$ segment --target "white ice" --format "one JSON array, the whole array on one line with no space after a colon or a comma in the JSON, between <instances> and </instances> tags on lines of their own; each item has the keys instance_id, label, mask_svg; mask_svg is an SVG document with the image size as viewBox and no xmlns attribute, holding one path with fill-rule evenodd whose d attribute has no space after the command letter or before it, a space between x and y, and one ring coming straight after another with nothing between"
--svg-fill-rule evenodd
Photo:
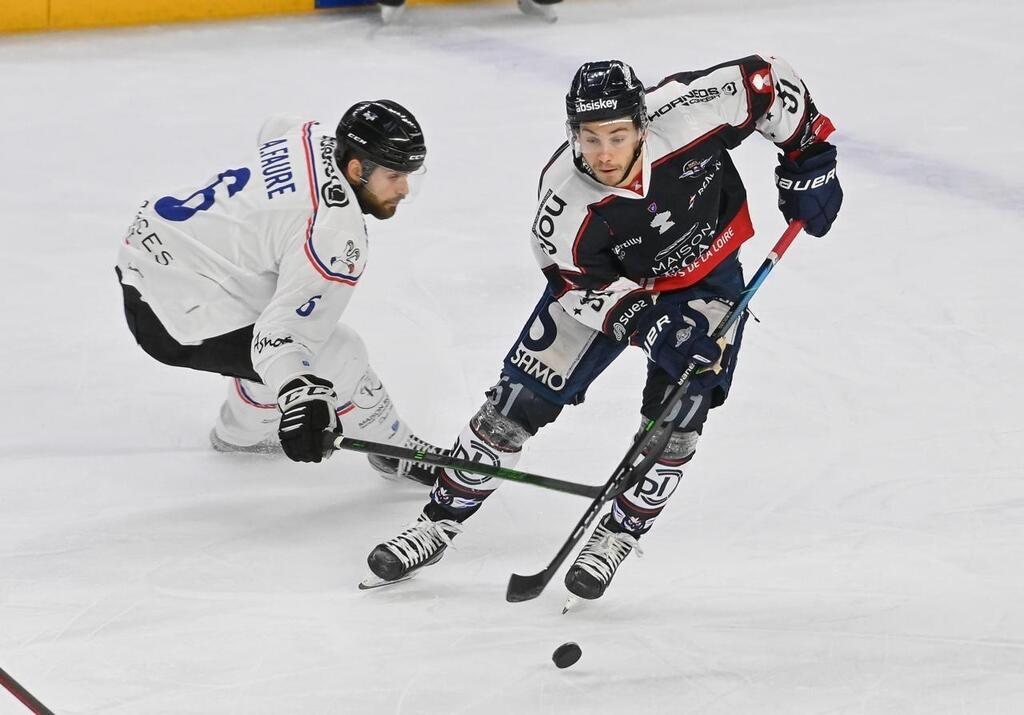
<instances>
[{"instance_id":1,"label":"white ice","mask_svg":"<svg viewBox=\"0 0 1024 715\"><path fill-rule=\"evenodd\" d=\"M370 11L227 23L0 38L0 397L0 665L58 713L712 713L1014 713L1024 711L1024 358L1021 353L1024 157L1020 136L1024 9L998 0L902 2L829 1L566 0L554 26L521 17L510 1L477 7L411 8L404 24L383 30ZM846 205L826 240L799 239L756 297L732 398L709 422L699 453L661 520L603 599L562 617L560 576L534 603L505 603L506 577L545 566L585 506L586 501L510 483L499 490L441 563L391 591L358 592L368 550L418 513L425 493L379 480L359 455L343 454L319 466L213 454L206 436L225 388L221 377L163 367L140 352L125 327L112 266L117 243L143 196L198 180L249 150L263 117L286 110L334 122L354 100L391 96L413 109L426 126L430 155L424 194L391 222L370 222L373 259L345 319L363 333L378 370L418 433L447 443L475 410L544 284L528 249L538 171L562 139L563 96L574 68L587 59L630 60L645 81L757 52L787 57L836 124ZM593 387L588 398L529 444L521 468L597 484L605 480L636 426L644 358L628 353ZM758 237L742 249L749 274L782 230L772 183L775 148L756 135L733 154L748 186ZM554 647L571 639L583 647L582 661L562 672L548 660ZM0 713L27 712L0 689Z\"/></svg>"}]
</instances>

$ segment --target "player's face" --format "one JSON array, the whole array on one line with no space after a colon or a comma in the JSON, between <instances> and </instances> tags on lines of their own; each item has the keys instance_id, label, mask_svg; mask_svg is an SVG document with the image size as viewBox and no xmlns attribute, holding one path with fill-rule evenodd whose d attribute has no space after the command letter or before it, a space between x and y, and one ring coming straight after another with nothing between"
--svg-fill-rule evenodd
<instances>
[{"instance_id":1,"label":"player's face","mask_svg":"<svg viewBox=\"0 0 1024 715\"><path fill-rule=\"evenodd\" d=\"M632 178L624 175L633 163L635 154L642 137L630 118L606 122L588 122L581 125L577 138L582 156L594 172L597 179L607 185L617 185Z\"/></svg>"},{"instance_id":2,"label":"player's face","mask_svg":"<svg viewBox=\"0 0 1024 715\"><path fill-rule=\"evenodd\" d=\"M410 198L416 193L419 181L425 172L423 167L414 172L403 172L376 165L353 158L347 165L346 172L351 184L357 188L360 205L364 213L368 213L381 220L391 218L396 212L399 203Z\"/></svg>"},{"instance_id":3,"label":"player's face","mask_svg":"<svg viewBox=\"0 0 1024 715\"><path fill-rule=\"evenodd\" d=\"M372 199L373 209L370 213L379 219L386 219L392 217L395 213L399 203L408 197L410 192L409 174L382 167L375 167L366 181L363 189Z\"/></svg>"}]
</instances>

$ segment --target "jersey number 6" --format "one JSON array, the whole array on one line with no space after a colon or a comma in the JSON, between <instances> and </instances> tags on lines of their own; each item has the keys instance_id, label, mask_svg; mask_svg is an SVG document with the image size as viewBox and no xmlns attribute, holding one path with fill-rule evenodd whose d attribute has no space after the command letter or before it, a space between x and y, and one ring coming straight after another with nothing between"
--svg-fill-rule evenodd
<instances>
[{"instance_id":1,"label":"jersey number 6","mask_svg":"<svg viewBox=\"0 0 1024 715\"><path fill-rule=\"evenodd\" d=\"M226 185L229 198L241 191L246 186L252 174L248 168L226 170L218 175L216 181L201 189L184 199L179 199L172 196L165 196L157 200L154 206L155 212L165 220L179 222L186 221L198 212L207 210L214 205L216 198L216 189L222 182Z\"/></svg>"}]
</instances>

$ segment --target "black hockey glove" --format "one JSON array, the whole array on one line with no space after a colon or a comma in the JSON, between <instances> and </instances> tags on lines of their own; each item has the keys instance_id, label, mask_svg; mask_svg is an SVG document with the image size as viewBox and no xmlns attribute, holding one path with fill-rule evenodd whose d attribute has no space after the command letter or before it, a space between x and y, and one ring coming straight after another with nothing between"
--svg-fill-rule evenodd
<instances>
[{"instance_id":1,"label":"black hockey glove","mask_svg":"<svg viewBox=\"0 0 1024 715\"><path fill-rule=\"evenodd\" d=\"M843 198L843 192L836 174L837 149L826 141L807 147L795 160L779 155L779 165L775 171L779 195L779 209L788 221L801 220L805 222L805 230L808 234L819 237L823 236L828 232L840 209Z\"/></svg>"},{"instance_id":2,"label":"black hockey glove","mask_svg":"<svg viewBox=\"0 0 1024 715\"><path fill-rule=\"evenodd\" d=\"M719 384L723 376L718 364L722 356L722 347L708 336L709 322L703 314L684 305L670 304L663 306L656 305L642 316L638 331L638 338L649 359L676 379L682 376L691 360L696 363L696 368L689 379L691 387L699 391L709 390Z\"/></svg>"},{"instance_id":3,"label":"black hockey glove","mask_svg":"<svg viewBox=\"0 0 1024 715\"><path fill-rule=\"evenodd\" d=\"M324 445L323 432L328 431L341 431L336 414L337 398L331 382L307 373L295 378L284 385L279 392L278 405L282 413L278 433L283 450L290 459L301 462L320 462L324 456Z\"/></svg>"}]
</instances>

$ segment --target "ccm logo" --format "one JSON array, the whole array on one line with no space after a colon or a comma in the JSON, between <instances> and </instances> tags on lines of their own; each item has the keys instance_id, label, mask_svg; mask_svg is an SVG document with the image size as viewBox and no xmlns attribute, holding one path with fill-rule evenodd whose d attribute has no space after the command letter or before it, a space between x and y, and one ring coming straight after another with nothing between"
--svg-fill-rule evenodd
<instances>
[{"instance_id":1,"label":"ccm logo","mask_svg":"<svg viewBox=\"0 0 1024 715\"><path fill-rule=\"evenodd\" d=\"M781 177L777 177L777 184L779 188L795 191L804 191L821 187L835 178L836 174L836 170L834 168L825 175L818 176L814 180L809 179L801 181L796 181Z\"/></svg>"}]
</instances>

